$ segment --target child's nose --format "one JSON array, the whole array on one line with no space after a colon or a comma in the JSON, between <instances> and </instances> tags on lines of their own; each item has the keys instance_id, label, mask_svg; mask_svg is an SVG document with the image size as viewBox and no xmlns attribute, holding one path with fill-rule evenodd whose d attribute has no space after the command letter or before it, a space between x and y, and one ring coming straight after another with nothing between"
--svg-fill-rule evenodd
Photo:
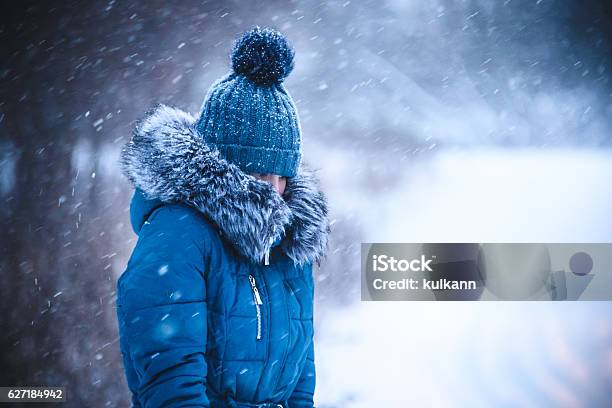
<instances>
[{"instance_id":1,"label":"child's nose","mask_svg":"<svg viewBox=\"0 0 612 408\"><path fill-rule=\"evenodd\" d=\"M274 176L270 178L269 181L275 190L280 194L280 181L279 177L274 177Z\"/></svg>"}]
</instances>

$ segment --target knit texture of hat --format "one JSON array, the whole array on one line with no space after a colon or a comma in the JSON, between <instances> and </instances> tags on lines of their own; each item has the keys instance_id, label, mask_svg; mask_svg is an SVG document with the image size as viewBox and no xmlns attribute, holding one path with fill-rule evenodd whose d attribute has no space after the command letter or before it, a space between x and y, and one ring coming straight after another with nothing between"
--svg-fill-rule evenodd
<instances>
[{"instance_id":1,"label":"knit texture of hat","mask_svg":"<svg viewBox=\"0 0 612 408\"><path fill-rule=\"evenodd\" d=\"M296 106L282 83L292 70L294 65L294 51L285 37L277 31L269 28L262 29L255 27L241 36L235 43L231 55L232 72L216 81L209 90L204 101L199 119L196 123L196 128L207 143L215 146L224 158L248 173L274 174L293 178L297 173L301 158L301 131Z\"/></svg>"}]
</instances>

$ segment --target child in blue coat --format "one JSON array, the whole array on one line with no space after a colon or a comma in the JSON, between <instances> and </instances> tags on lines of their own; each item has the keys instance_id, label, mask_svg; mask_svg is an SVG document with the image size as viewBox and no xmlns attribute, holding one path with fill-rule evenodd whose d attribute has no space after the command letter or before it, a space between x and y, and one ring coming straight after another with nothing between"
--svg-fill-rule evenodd
<instances>
[{"instance_id":1,"label":"child in blue coat","mask_svg":"<svg viewBox=\"0 0 612 408\"><path fill-rule=\"evenodd\" d=\"M136 189L131 205L131 222L138 239L125 271L118 280L117 305L121 352L134 407L312 407L315 384L315 360L313 338L313 264L323 259L329 231L327 203L312 174L301 165L301 132L296 108L282 81L293 69L294 51L283 36L275 30L255 27L236 41L231 57L232 71L211 86L198 119L178 109L159 105L140 123L121 153L121 168Z\"/></svg>"}]
</instances>

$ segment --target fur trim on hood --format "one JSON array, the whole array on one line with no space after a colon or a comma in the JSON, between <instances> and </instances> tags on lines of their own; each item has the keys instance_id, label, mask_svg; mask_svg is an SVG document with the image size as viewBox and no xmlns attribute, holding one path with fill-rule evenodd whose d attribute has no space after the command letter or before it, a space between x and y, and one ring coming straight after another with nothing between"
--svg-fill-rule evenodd
<instances>
[{"instance_id":1,"label":"fur trim on hood","mask_svg":"<svg viewBox=\"0 0 612 408\"><path fill-rule=\"evenodd\" d=\"M321 261L326 250L330 228L326 198L319 188L313 173L302 166L295 177L288 178L283 198L267 183L245 173L236 166L222 158L214 147L206 144L195 128L195 118L182 110L159 104L135 129L131 141L126 144L121 152L120 163L123 172L136 188L141 189L147 198L160 200L164 202L184 202L198 210L213 222L238 251L252 261L259 263L275 242L282 237L281 248L298 265Z\"/></svg>"}]
</instances>

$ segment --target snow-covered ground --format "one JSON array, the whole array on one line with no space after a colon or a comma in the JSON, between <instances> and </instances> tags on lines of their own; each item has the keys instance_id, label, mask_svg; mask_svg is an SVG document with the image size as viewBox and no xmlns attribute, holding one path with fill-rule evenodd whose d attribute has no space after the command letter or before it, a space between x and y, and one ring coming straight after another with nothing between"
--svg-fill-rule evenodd
<instances>
[{"instance_id":1,"label":"snow-covered ground","mask_svg":"<svg viewBox=\"0 0 612 408\"><path fill-rule=\"evenodd\" d=\"M570 302L559 304L539 302L524 303L514 302L472 302L450 303L424 302L369 302L360 304L327 317L320 329L316 348L317 356L318 380L316 400L320 407L480 407L503 406L538 407L546 406L595 407L611 406L610 385L612 381L612 339L611 304L601 302Z\"/></svg>"},{"instance_id":2,"label":"snow-covered ground","mask_svg":"<svg viewBox=\"0 0 612 408\"><path fill-rule=\"evenodd\" d=\"M612 302L481 302L447 303L425 302L360 302L355 295L354 305L325 313L317 333L317 363L318 371L317 402L321 407L496 406L612 406ZM335 213L350 214L360 221L364 242L612 242L612 190L612 152L591 150L486 149L482 150L443 150L419 160L407 160L394 168L401 181L365 200L358 183L368 169L355 166L368 164L344 152L331 152L321 159L323 175Z\"/></svg>"},{"instance_id":3,"label":"snow-covered ground","mask_svg":"<svg viewBox=\"0 0 612 408\"><path fill-rule=\"evenodd\" d=\"M381 156L374 153L370 159L349 151L315 151L320 158L317 163L321 170L333 210L338 214L352 213L360 221L367 242L612 242L612 186L612 150L582 149L578 148L544 149L465 148L461 149L443 149L431 154L401 157L399 161L391 155ZM371 194L364 192L364 181L375 171L379 173L380 185L390 186Z\"/></svg>"}]
</instances>

